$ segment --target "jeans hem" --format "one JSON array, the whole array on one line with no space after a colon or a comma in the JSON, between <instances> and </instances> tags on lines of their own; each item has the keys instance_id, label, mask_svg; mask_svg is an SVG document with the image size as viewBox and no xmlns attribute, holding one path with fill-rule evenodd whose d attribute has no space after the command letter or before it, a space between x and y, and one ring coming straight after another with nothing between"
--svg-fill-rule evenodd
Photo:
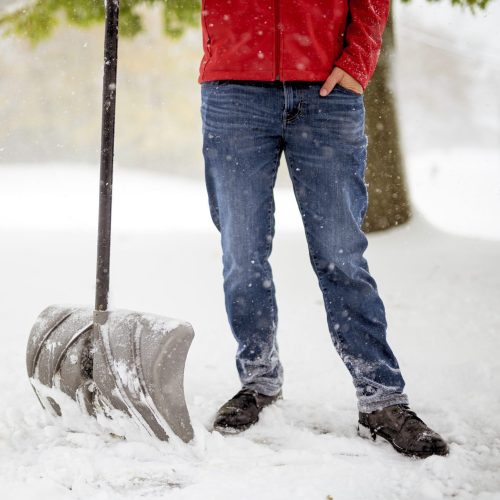
<instances>
[{"instance_id":1,"label":"jeans hem","mask_svg":"<svg viewBox=\"0 0 500 500\"><path fill-rule=\"evenodd\" d=\"M364 413L368 413L385 408L385 407L398 404L409 404L408 396L405 394L392 394L380 400L367 402L358 401L358 408L359 412Z\"/></svg>"},{"instance_id":2,"label":"jeans hem","mask_svg":"<svg viewBox=\"0 0 500 500\"><path fill-rule=\"evenodd\" d=\"M241 388L250 389L259 393L260 394L271 397L276 396L280 393L282 389L281 386L276 389L271 388L273 387L259 385L255 384L244 384Z\"/></svg>"}]
</instances>

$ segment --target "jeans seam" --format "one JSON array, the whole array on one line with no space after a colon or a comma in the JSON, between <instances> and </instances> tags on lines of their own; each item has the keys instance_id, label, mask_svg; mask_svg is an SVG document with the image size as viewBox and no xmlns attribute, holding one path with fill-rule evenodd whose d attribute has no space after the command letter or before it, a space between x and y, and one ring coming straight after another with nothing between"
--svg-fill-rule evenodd
<instances>
[{"instance_id":1,"label":"jeans seam","mask_svg":"<svg viewBox=\"0 0 500 500\"><path fill-rule=\"evenodd\" d=\"M272 218L274 203L274 196L273 192L276 179L279 162L280 145L278 146L275 153L275 158L272 173L271 198L271 203L268 209L268 225L266 239L266 248L265 253L267 262L269 258L271 250L272 240L271 232L272 226ZM273 303L273 294L272 287L269 287L268 292L268 298L273 317L277 317L275 309ZM275 325L273 326L276 331L277 324L277 320Z\"/></svg>"},{"instance_id":2,"label":"jeans seam","mask_svg":"<svg viewBox=\"0 0 500 500\"><path fill-rule=\"evenodd\" d=\"M315 272L318 278L319 284L324 297L326 296L327 292L326 288L323 283L323 273L320 272L318 266L315 253L313 247L310 242L310 232L307 225L305 217L303 217L303 221L305 232L307 245L309 249L310 253L312 257L313 265ZM302 206L300 199L295 187L295 181L292 184L294 190L301 214L303 213ZM290 173L292 177L292 181L296 179L294 172L292 155L289 156L290 164ZM327 313L333 319L333 314L330 308L327 300L324 300ZM341 338L338 332L331 334L337 337L340 342Z\"/></svg>"}]
</instances>

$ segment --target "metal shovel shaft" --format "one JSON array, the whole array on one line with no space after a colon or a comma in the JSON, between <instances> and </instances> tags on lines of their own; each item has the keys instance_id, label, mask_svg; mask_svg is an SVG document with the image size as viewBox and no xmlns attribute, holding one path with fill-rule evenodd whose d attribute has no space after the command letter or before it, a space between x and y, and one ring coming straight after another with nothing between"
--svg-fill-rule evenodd
<instances>
[{"instance_id":1,"label":"metal shovel shaft","mask_svg":"<svg viewBox=\"0 0 500 500\"><path fill-rule=\"evenodd\" d=\"M104 63L102 107L101 144L99 202L98 231L98 240L95 311L106 311L108 306L110 259L111 219L112 203L113 168L114 148L115 122L116 87L118 47L119 9L119 0L106 0Z\"/></svg>"}]
</instances>

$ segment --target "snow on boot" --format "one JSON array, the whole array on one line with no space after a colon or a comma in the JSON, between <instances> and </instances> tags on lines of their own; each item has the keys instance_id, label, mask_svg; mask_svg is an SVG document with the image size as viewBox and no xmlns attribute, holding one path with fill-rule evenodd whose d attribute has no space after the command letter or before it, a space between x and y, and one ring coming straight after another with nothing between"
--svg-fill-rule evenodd
<instances>
[{"instance_id":1,"label":"snow on boot","mask_svg":"<svg viewBox=\"0 0 500 500\"><path fill-rule=\"evenodd\" d=\"M426 458L432 455L439 455L443 456L449 454L449 447L442 437L430 428L405 404L392 405L369 413L359 412L358 434L363 437L371 437L374 441L378 435L387 440L398 452L408 456L420 458Z\"/></svg>"},{"instance_id":2,"label":"snow on boot","mask_svg":"<svg viewBox=\"0 0 500 500\"><path fill-rule=\"evenodd\" d=\"M234 434L245 430L257 422L259 418L259 414L264 407L273 403L282 397L281 392L274 396L266 396L248 388L244 388L228 401L218 410L214 423L213 429L223 434Z\"/></svg>"}]
</instances>

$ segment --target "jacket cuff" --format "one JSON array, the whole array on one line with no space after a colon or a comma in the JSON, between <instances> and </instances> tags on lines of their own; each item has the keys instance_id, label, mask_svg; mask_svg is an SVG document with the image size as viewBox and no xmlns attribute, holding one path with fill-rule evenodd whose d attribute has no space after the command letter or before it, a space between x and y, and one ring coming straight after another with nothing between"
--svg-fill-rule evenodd
<instances>
[{"instance_id":1,"label":"jacket cuff","mask_svg":"<svg viewBox=\"0 0 500 500\"><path fill-rule=\"evenodd\" d=\"M372 75L368 75L367 73L363 71L363 65L355 61L345 50L339 58L335 63L334 66L338 67L343 70L356 80L363 88L364 91L367 86Z\"/></svg>"}]
</instances>

